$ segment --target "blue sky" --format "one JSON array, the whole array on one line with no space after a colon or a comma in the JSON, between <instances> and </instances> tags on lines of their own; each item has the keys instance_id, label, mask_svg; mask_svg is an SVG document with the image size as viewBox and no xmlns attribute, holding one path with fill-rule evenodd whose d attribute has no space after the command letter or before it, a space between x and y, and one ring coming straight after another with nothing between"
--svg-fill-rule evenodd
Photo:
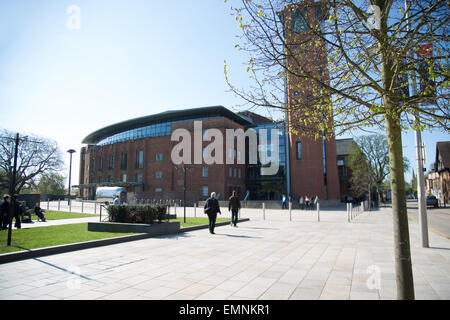
<instances>
[{"instance_id":1,"label":"blue sky","mask_svg":"<svg viewBox=\"0 0 450 320\"><path fill-rule=\"evenodd\" d=\"M15 131L31 133L55 139L64 153L67 165L69 157L65 151L71 148L77 149L73 163L72 180L74 184L78 183L78 157L82 139L90 133L102 127L124 120L165 111L205 106L222 105L232 110L241 101L229 92L223 74L224 61L227 61L229 75L237 85L249 84L243 63L247 57L235 49L239 30L229 7L237 1L210 0L173 0L1 0L0 5L0 127ZM450 140L448 133L423 133L427 151L427 169L433 161L436 141ZM72 15L66 11L73 4L80 8L80 29L70 29L66 24ZM414 135L412 131L404 137L405 154L414 165Z\"/></svg>"}]
</instances>

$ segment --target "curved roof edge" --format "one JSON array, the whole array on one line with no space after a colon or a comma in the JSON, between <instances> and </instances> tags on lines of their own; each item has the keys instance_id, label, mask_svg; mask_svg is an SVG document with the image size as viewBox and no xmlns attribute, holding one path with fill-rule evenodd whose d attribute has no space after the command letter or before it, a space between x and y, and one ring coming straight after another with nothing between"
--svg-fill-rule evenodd
<instances>
[{"instance_id":1,"label":"curved roof edge","mask_svg":"<svg viewBox=\"0 0 450 320\"><path fill-rule=\"evenodd\" d=\"M251 123L223 106L211 106L209 107L204 107L180 110L168 111L152 115L131 119L108 126L93 132L83 139L82 144L95 144L105 138L118 133L129 130L136 129L141 127L168 121L172 121L187 120L199 117L212 116L222 116L230 119L242 125L247 125Z\"/></svg>"}]
</instances>

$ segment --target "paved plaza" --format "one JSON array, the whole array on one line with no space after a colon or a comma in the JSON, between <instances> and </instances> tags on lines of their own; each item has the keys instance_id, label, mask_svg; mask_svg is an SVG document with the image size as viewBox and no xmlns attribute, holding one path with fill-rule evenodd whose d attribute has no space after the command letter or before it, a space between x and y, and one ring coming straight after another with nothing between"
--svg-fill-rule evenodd
<instances>
[{"instance_id":1,"label":"paved plaza","mask_svg":"<svg viewBox=\"0 0 450 320\"><path fill-rule=\"evenodd\" d=\"M216 228L216 235L211 235L207 229L95 248L15 262L0 265L0 299L106 299L212 299L216 300L235 299L293 299L396 299L396 291L393 242L392 216L390 207L371 212L364 212L348 223L346 210L340 210L320 211L320 223L315 211L293 210L291 218L287 210L266 210L264 217L261 209L242 209L241 217L251 219L235 228L229 225ZM429 231L430 248L421 248L418 222L410 218L411 247L416 299L450 299L450 240L441 234ZM189 217L194 214L191 207L188 211ZM182 217L183 211L178 209L177 215ZM224 217L230 216L223 207ZM195 215L202 216L198 208Z\"/></svg>"}]
</instances>

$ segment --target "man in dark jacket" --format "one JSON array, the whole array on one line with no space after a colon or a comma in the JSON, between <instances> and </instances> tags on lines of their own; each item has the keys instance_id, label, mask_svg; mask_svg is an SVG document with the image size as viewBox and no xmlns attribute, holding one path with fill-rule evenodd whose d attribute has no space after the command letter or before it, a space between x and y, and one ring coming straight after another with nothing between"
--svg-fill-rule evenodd
<instances>
[{"instance_id":1,"label":"man in dark jacket","mask_svg":"<svg viewBox=\"0 0 450 320\"><path fill-rule=\"evenodd\" d=\"M233 190L232 195L229 199L229 204L228 208L229 212L231 210L232 215L231 219L231 223L236 227L237 227L238 217L238 213L241 206L239 198L236 195L236 191L234 191Z\"/></svg>"},{"instance_id":2,"label":"man in dark jacket","mask_svg":"<svg viewBox=\"0 0 450 320\"><path fill-rule=\"evenodd\" d=\"M21 229L21 224L20 215L21 211L20 204L18 200L18 196L16 193L14 196L13 194L13 199L12 203L13 207L13 213L15 221L15 223L14 227L18 229ZM12 220L11 218L11 222L12 224Z\"/></svg>"},{"instance_id":3,"label":"man in dark jacket","mask_svg":"<svg viewBox=\"0 0 450 320\"><path fill-rule=\"evenodd\" d=\"M219 203L217 199L216 198L216 193L212 191L211 196L211 197L206 200L204 208L205 214L207 214L209 219L209 229L211 234L215 234L214 233L215 224L217 216L217 213L221 214Z\"/></svg>"},{"instance_id":4,"label":"man in dark jacket","mask_svg":"<svg viewBox=\"0 0 450 320\"><path fill-rule=\"evenodd\" d=\"M0 206L1 229L4 230L6 230L8 225L9 216L10 196L5 194L3 200L2 204Z\"/></svg>"}]
</instances>

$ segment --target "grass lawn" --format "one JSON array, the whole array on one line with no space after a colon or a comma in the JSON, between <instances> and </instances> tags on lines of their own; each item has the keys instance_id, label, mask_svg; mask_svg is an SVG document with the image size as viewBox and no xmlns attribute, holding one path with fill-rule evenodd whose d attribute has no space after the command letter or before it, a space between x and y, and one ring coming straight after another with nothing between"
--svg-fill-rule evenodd
<instances>
[{"instance_id":1,"label":"grass lawn","mask_svg":"<svg viewBox=\"0 0 450 320\"><path fill-rule=\"evenodd\" d=\"M76 224L71 224L55 226L39 227L23 229L18 230L13 228L12 233L12 241L11 246L7 247L8 230L0 230L0 254L17 251L33 249L73 243L131 235L134 233L118 233L92 232L87 230L87 223L80 223ZM208 224L208 217L202 217L198 218L186 217L186 224L183 217L176 218L169 221L179 221L181 227L187 227L197 225ZM86 215L75 213L46 211L49 220L75 218L85 216L96 216L94 215ZM216 222L230 221L230 218L217 218Z\"/></svg>"},{"instance_id":2,"label":"grass lawn","mask_svg":"<svg viewBox=\"0 0 450 320\"><path fill-rule=\"evenodd\" d=\"M11 246L7 246L8 231L4 230L0 231L0 254L5 253L24 250L40 248L53 246L80 242L131 235L133 233L116 233L92 232L87 230L87 223L81 223L79 224L73 224L54 226L30 228L17 230L18 229L12 229L12 239Z\"/></svg>"},{"instance_id":3,"label":"grass lawn","mask_svg":"<svg viewBox=\"0 0 450 320\"><path fill-rule=\"evenodd\" d=\"M100 215L92 214L87 214L72 212L65 212L59 211L45 210L44 214L46 219L46 220L50 220L71 219L78 218L93 217L97 217ZM33 221L37 220L37 216L34 214L32 214L32 219Z\"/></svg>"}]
</instances>

